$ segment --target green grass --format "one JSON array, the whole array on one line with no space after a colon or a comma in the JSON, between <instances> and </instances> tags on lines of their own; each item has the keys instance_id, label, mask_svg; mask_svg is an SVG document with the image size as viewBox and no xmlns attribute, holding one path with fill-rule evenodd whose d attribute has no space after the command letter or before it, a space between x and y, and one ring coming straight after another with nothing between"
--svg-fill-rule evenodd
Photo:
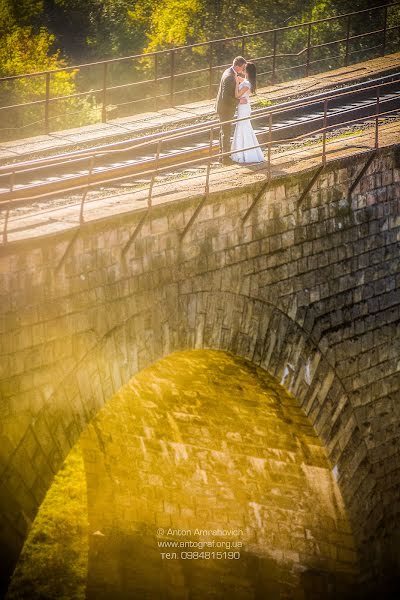
<instances>
[{"instance_id":1,"label":"green grass","mask_svg":"<svg viewBox=\"0 0 400 600\"><path fill-rule=\"evenodd\" d=\"M262 98L258 96L257 95L254 99L253 104L254 107L261 108L268 107L274 105L274 102L270 100Z\"/></svg>"},{"instance_id":2,"label":"green grass","mask_svg":"<svg viewBox=\"0 0 400 600\"><path fill-rule=\"evenodd\" d=\"M24 546L5 600L85 600L88 553L88 535L86 481L82 456L78 444L70 453L54 480L37 514Z\"/></svg>"},{"instance_id":3,"label":"green grass","mask_svg":"<svg viewBox=\"0 0 400 600\"><path fill-rule=\"evenodd\" d=\"M355 130L352 130L346 131L337 135L333 135L329 138L332 139L339 139L354 136L359 135L365 132L365 129L359 129Z\"/></svg>"},{"instance_id":4,"label":"green grass","mask_svg":"<svg viewBox=\"0 0 400 600\"><path fill-rule=\"evenodd\" d=\"M327 135L327 139L331 142L337 140L344 139L362 134L367 130L364 129L353 130L345 131L341 133L337 134L333 133ZM317 139L308 140L298 143L305 147L317 145L322 145L323 142L322 135Z\"/></svg>"}]
</instances>

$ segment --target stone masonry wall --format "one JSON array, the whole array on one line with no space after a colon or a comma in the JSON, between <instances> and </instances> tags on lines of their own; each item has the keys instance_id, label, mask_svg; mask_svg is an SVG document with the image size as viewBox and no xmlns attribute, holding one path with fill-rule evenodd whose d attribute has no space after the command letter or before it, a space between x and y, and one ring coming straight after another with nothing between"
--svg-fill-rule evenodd
<instances>
[{"instance_id":1,"label":"stone masonry wall","mask_svg":"<svg viewBox=\"0 0 400 600\"><path fill-rule=\"evenodd\" d=\"M84 225L61 269L56 269L73 235L71 231L52 237L2 247L0 262L1 400L0 536L5 581L14 564L31 523L56 471L80 434L106 400L141 369L176 350L208 348L229 350L267 369L297 397L326 448L348 510L367 580L381 574L390 579L399 565L399 558L400 304L400 174L397 147L379 150L350 199L347 190L366 162L366 154L329 164L300 206L297 201L311 177L309 172L272 181L245 223L243 217L261 184L211 194L185 238L179 236L199 202L198 198L156 206L124 258L120 253L143 213L112 215L106 220Z\"/></svg>"},{"instance_id":2,"label":"stone masonry wall","mask_svg":"<svg viewBox=\"0 0 400 600\"><path fill-rule=\"evenodd\" d=\"M358 566L346 510L324 449L296 400L273 378L262 369L237 357L215 350L193 350L174 353L140 372L107 403L80 438L86 473L90 546L86 598L96 600L143 598L170 600L253 600L257 598L295 600L355 600ZM238 554L232 558L203 557L194 560L186 552L196 552L199 540L213 545L204 547L205 552L234 549ZM159 544L177 543L190 542L187 546L160 548ZM211 533L223 529L226 535Z\"/></svg>"}]
</instances>

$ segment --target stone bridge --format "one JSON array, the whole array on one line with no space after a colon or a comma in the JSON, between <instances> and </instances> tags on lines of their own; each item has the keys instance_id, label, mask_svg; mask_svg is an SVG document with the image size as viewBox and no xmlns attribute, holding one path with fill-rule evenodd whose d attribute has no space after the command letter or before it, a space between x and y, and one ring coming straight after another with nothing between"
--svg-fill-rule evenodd
<instances>
[{"instance_id":1,"label":"stone bridge","mask_svg":"<svg viewBox=\"0 0 400 600\"><path fill-rule=\"evenodd\" d=\"M326 451L350 521L361 571L362 598L384 587L394 590L400 562L400 465L399 444L400 422L400 173L399 148L395 146L372 153L366 170L366 154L331 163L322 171L309 192L303 195L313 173L277 177L267 187L264 182L210 194L185 236L181 233L199 204L198 197L156 205L126 252L122 251L144 213L137 211L84 224L71 243L71 231L3 246L0 262L1 326L1 428L0 517L3 582L5 586L36 513L55 475L72 447L105 403L136 373L177 351L200 349L222 350L247 360L276 378L297 401ZM360 174L359 182L349 196L349 190Z\"/></svg>"}]
</instances>

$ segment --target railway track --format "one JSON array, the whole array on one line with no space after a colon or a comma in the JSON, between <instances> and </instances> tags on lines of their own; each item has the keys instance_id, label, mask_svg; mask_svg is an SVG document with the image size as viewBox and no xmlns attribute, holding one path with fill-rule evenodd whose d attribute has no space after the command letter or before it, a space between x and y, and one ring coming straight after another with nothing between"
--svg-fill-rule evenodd
<instances>
[{"instance_id":1,"label":"railway track","mask_svg":"<svg viewBox=\"0 0 400 600\"><path fill-rule=\"evenodd\" d=\"M149 136L101 146L47 158L17 163L0 167L0 206L6 207L27 203L39 197L51 197L66 191L73 191L110 183L151 177L155 169L177 171L184 162L205 159L218 153L218 121L214 120L162 133L153 134ZM364 122L387 114L396 115L400 108L400 72L386 77L349 86L301 99L283 103L254 111L252 117L253 126L260 142L278 143L283 140L288 141L326 129L331 132L337 127L342 127L347 123Z\"/></svg>"}]
</instances>

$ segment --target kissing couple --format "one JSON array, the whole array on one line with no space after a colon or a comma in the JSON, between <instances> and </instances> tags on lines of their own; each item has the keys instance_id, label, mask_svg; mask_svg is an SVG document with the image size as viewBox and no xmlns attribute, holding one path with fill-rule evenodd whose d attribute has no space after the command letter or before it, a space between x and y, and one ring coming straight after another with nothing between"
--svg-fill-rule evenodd
<instances>
[{"instance_id":1,"label":"kissing couple","mask_svg":"<svg viewBox=\"0 0 400 600\"><path fill-rule=\"evenodd\" d=\"M249 97L251 93L256 93L256 67L254 63L248 62L241 56L237 56L233 61L232 66L225 70L222 76L216 100L215 108L221 123L232 120L237 107L237 119L248 118L236 124L233 140L231 145L231 123L225 123L220 126L220 149L224 154L222 161L223 165L235 163L256 163L265 161L263 153L259 145L250 121L251 109ZM244 150L249 147L253 149Z\"/></svg>"}]
</instances>

